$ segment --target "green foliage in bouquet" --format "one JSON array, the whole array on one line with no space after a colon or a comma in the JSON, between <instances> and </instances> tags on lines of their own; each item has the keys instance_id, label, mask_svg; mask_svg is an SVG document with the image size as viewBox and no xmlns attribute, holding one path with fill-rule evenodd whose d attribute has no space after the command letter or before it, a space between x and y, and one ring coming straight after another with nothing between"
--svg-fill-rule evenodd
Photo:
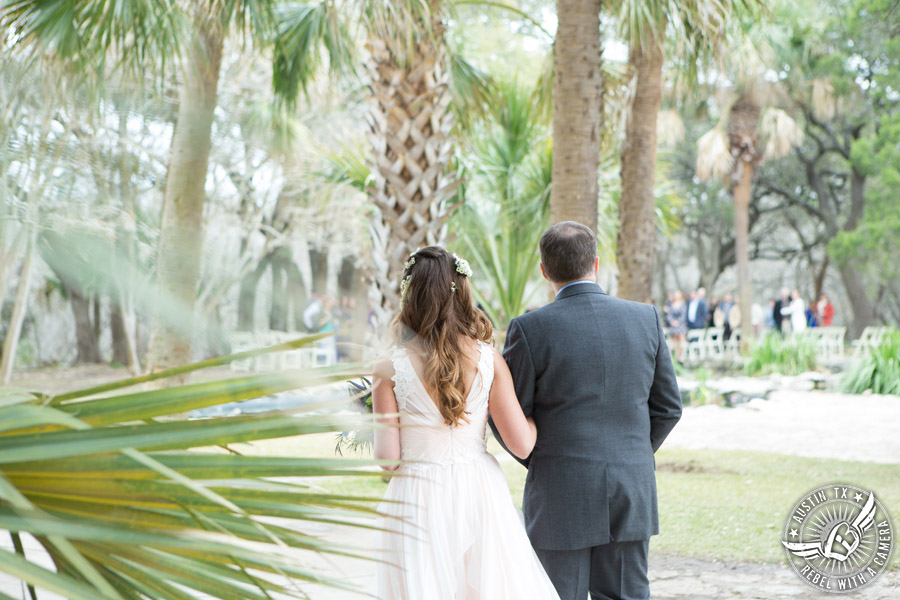
<instances>
[{"instance_id":1,"label":"green foliage in bouquet","mask_svg":"<svg viewBox=\"0 0 900 600\"><path fill-rule=\"evenodd\" d=\"M332 544L307 531L310 523L345 524L371 528L377 499L325 493L305 479L348 475L381 477L375 461L242 455L228 444L363 427L356 418L332 414L322 406L229 417L222 416L186 420L180 416L190 411L348 379L360 369L337 367L245 376L142 391L120 392L123 388L260 353L301 347L322 336L312 336L293 342L55 396L12 388L0 388L0 530L10 531L14 550L0 549L0 571L27 584L32 600L44 589L74 600L188 600L199 596L239 600L268 599L274 597L307 598L301 587L310 582L351 589L346 582L330 579L308 567L310 551L355 556L354 549ZM33 535L51 558L54 568L46 568L26 555L21 534Z\"/></svg>"},{"instance_id":2,"label":"green foliage in bouquet","mask_svg":"<svg viewBox=\"0 0 900 600\"><path fill-rule=\"evenodd\" d=\"M374 446L374 432L371 426L365 427L360 429L342 432L337 435L335 453L342 456L345 451L353 453L372 453ZM351 397L351 410L362 414L370 420L373 413L372 384L370 380L364 377L359 384L354 381L348 381Z\"/></svg>"},{"instance_id":3,"label":"green foliage in bouquet","mask_svg":"<svg viewBox=\"0 0 900 600\"><path fill-rule=\"evenodd\" d=\"M879 344L871 347L870 351L857 359L846 375L843 382L845 391L858 394L869 390L877 394L890 394L900 396L900 331L891 328L883 337Z\"/></svg>"},{"instance_id":4,"label":"green foliage in bouquet","mask_svg":"<svg viewBox=\"0 0 900 600\"><path fill-rule=\"evenodd\" d=\"M816 350L815 343L811 338L801 335L794 335L784 338L776 333L769 333L760 337L750 348L750 355L744 363L744 369L747 375L767 375L775 373L786 375L797 375L817 368Z\"/></svg>"}]
</instances>

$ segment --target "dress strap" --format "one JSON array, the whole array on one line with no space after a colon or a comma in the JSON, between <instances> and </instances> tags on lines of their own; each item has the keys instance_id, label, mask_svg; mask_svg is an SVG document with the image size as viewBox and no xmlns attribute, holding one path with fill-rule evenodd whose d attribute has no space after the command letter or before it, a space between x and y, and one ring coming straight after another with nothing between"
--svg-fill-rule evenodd
<instances>
[{"instance_id":1,"label":"dress strap","mask_svg":"<svg viewBox=\"0 0 900 600\"><path fill-rule=\"evenodd\" d=\"M492 385L494 376L493 349L491 345L478 339L477 342L480 350L480 354L477 366L481 375L482 386L485 390L489 391Z\"/></svg>"},{"instance_id":2,"label":"dress strap","mask_svg":"<svg viewBox=\"0 0 900 600\"><path fill-rule=\"evenodd\" d=\"M407 401L413 392L416 375L406 349L401 346L394 345L391 349L391 359L394 370L394 374L391 379L394 383L394 391L399 411L405 410Z\"/></svg>"}]
</instances>

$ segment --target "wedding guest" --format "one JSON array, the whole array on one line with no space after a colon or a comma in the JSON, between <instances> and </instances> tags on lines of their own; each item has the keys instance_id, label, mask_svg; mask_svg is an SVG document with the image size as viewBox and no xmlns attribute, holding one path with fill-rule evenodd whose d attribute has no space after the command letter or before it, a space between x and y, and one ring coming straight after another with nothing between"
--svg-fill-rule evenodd
<instances>
[{"instance_id":1,"label":"wedding guest","mask_svg":"<svg viewBox=\"0 0 900 600\"><path fill-rule=\"evenodd\" d=\"M716 327L724 327L724 332L723 336L726 340L730 338L732 330L732 310L735 306L732 294L728 292L724 294L722 300L715 309L714 316L714 323Z\"/></svg>"},{"instance_id":2,"label":"wedding guest","mask_svg":"<svg viewBox=\"0 0 900 600\"><path fill-rule=\"evenodd\" d=\"M705 298L706 292L705 288L701 287L694 292L692 300L688 303L687 314L687 323L688 329L701 329L705 328L707 324L708 310Z\"/></svg>"},{"instance_id":3,"label":"wedding guest","mask_svg":"<svg viewBox=\"0 0 900 600\"><path fill-rule=\"evenodd\" d=\"M685 348L685 337L688 329L687 316L687 306L684 300L684 294L680 291L673 292L673 299L668 314L669 327L676 360L681 360L683 356Z\"/></svg>"},{"instance_id":4,"label":"wedding guest","mask_svg":"<svg viewBox=\"0 0 900 600\"><path fill-rule=\"evenodd\" d=\"M774 302L773 309L774 329L783 335L784 335L785 331L784 319L785 313L782 311L790 305L790 294L788 288L781 288L781 297Z\"/></svg>"},{"instance_id":5,"label":"wedding guest","mask_svg":"<svg viewBox=\"0 0 900 600\"><path fill-rule=\"evenodd\" d=\"M777 328L775 315L777 311L776 310L777 299L769 299L768 310L766 314L765 326L767 329L774 330Z\"/></svg>"},{"instance_id":6,"label":"wedding guest","mask_svg":"<svg viewBox=\"0 0 900 600\"><path fill-rule=\"evenodd\" d=\"M806 307L805 303L801 297L799 291L795 289L792 294L790 303L781 309L781 315L790 317L790 328L793 333L801 333L807 328L806 313Z\"/></svg>"},{"instance_id":7,"label":"wedding guest","mask_svg":"<svg viewBox=\"0 0 900 600\"><path fill-rule=\"evenodd\" d=\"M751 306L751 325L755 335L758 335L763 326L769 326L767 322L765 324L763 320L768 321L769 317L765 316L763 307L758 303L753 303Z\"/></svg>"},{"instance_id":8,"label":"wedding guest","mask_svg":"<svg viewBox=\"0 0 900 600\"><path fill-rule=\"evenodd\" d=\"M323 302L324 296L316 292L313 292L303 310L302 315L302 323L308 333L315 333L319 332L329 318Z\"/></svg>"},{"instance_id":9,"label":"wedding guest","mask_svg":"<svg viewBox=\"0 0 900 600\"><path fill-rule=\"evenodd\" d=\"M720 300L717 296L713 295L710 299L707 309L707 316L706 327L719 327L715 323L715 312L720 304Z\"/></svg>"},{"instance_id":10,"label":"wedding guest","mask_svg":"<svg viewBox=\"0 0 900 600\"><path fill-rule=\"evenodd\" d=\"M663 308L663 320L665 328L671 327L670 317L669 317L671 309L675 296L675 292L669 292L667 295L666 302Z\"/></svg>"},{"instance_id":11,"label":"wedding guest","mask_svg":"<svg viewBox=\"0 0 900 600\"><path fill-rule=\"evenodd\" d=\"M822 293L817 306L819 318L820 326L831 326L833 322L835 311L834 307L827 295L828 294Z\"/></svg>"},{"instance_id":12,"label":"wedding guest","mask_svg":"<svg viewBox=\"0 0 900 600\"><path fill-rule=\"evenodd\" d=\"M805 310L805 314L807 327L814 328L818 326L818 321L817 304L814 298L807 306Z\"/></svg>"}]
</instances>

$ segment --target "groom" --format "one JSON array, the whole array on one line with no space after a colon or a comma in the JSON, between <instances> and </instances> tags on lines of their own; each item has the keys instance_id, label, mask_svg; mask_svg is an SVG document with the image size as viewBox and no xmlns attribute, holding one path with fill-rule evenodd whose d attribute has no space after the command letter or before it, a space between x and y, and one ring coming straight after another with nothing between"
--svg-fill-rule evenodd
<instances>
[{"instance_id":1,"label":"groom","mask_svg":"<svg viewBox=\"0 0 900 600\"><path fill-rule=\"evenodd\" d=\"M530 541L563 600L602 600L644 600L650 597L647 569L649 536L659 533L654 454L679 419L681 414L680 392L655 307L609 297L595 282L599 264L596 237L587 226L565 221L549 228L540 239L541 271L557 294L553 303L510 321L503 355L510 368L519 401L526 416L533 416L537 426L537 442L531 455L522 462L528 469L522 505Z\"/></svg>"}]
</instances>

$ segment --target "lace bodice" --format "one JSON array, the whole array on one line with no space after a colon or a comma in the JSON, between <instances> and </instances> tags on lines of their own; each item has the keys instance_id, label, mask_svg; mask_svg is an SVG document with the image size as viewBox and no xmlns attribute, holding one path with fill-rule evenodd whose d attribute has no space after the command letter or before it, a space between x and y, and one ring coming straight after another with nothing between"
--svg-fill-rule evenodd
<instances>
[{"instance_id":1,"label":"lace bodice","mask_svg":"<svg viewBox=\"0 0 900 600\"><path fill-rule=\"evenodd\" d=\"M405 468L420 468L429 466L450 464L479 458L485 454L489 394L494 377L492 352L490 345L479 341L479 358L477 362L475 375L466 400L468 424L463 420L458 426L448 426L415 370L406 350L401 347L393 347L392 354L394 391L400 415L400 433L401 459L413 462Z\"/></svg>"}]
</instances>

